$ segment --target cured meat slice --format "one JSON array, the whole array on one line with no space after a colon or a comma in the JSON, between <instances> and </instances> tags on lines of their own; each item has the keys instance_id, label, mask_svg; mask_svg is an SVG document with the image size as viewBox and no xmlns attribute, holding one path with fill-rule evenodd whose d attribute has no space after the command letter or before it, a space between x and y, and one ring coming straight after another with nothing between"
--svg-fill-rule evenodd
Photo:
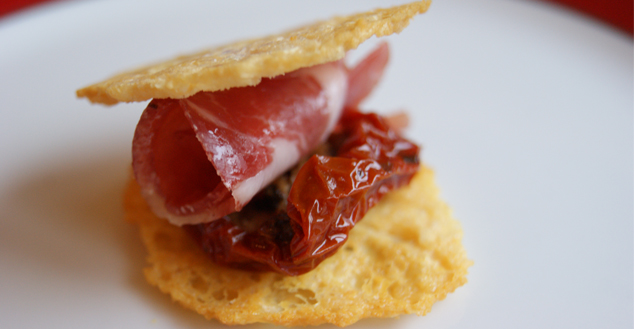
<instances>
[{"instance_id":1,"label":"cured meat slice","mask_svg":"<svg viewBox=\"0 0 635 329\"><path fill-rule=\"evenodd\" d=\"M350 71L348 76L349 82L349 89L347 94L346 103L346 108L357 108L360 102L367 97L378 83L382 77L389 58L389 49L387 43L383 42L370 54L352 69Z\"/></svg>"},{"instance_id":2,"label":"cured meat slice","mask_svg":"<svg viewBox=\"0 0 635 329\"><path fill-rule=\"evenodd\" d=\"M155 99L146 108L138 125L133 142L133 167L144 196L155 213L176 225L192 224L212 221L239 210L260 190L299 161L327 138L337 122L346 104L356 105L372 90L385 65L387 46L381 46L357 67L350 70L340 61L305 68L271 79L264 79L257 86L236 88L214 92L200 92L184 100ZM356 94L351 98L349 89Z\"/></svg>"},{"instance_id":3,"label":"cured meat slice","mask_svg":"<svg viewBox=\"0 0 635 329\"><path fill-rule=\"evenodd\" d=\"M172 222L202 222L211 217L222 216L234 209L234 201L229 191L222 183L213 165L209 160L178 100L153 100L145 110L137 126L133 142L133 168L136 179L142 188L142 194L155 214L160 217L166 218Z\"/></svg>"},{"instance_id":4,"label":"cured meat slice","mask_svg":"<svg viewBox=\"0 0 635 329\"><path fill-rule=\"evenodd\" d=\"M198 138L226 187L231 190L236 202L236 210L240 209L261 189L283 172L298 162L300 158L324 141L338 119L342 110L347 89L346 70L341 62L334 62L307 69L303 69L279 78L264 80L257 87L236 88L214 93L199 93L181 102Z\"/></svg>"}]
</instances>

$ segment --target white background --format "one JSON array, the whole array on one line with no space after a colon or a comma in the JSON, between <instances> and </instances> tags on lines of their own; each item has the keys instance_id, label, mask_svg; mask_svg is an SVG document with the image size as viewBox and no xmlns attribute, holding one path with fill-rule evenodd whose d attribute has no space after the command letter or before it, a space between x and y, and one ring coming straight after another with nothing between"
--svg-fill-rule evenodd
<instances>
[{"instance_id":1,"label":"white background","mask_svg":"<svg viewBox=\"0 0 635 329\"><path fill-rule=\"evenodd\" d=\"M466 284L434 307L426 317L404 316L396 320L362 320L353 328L633 328L633 44L631 38L595 21L538 1L435 1L427 13L416 18L401 35L388 37L393 55L386 77L364 107L384 112L407 108L412 118L408 135L423 146L422 159L435 169L442 194L463 226L465 247L474 263ZM396 1L76 1L51 3L0 20L0 328L120 328L223 327L173 303L145 282L142 275L145 254L134 227L122 221L121 193L128 173L131 137L144 104L127 104L106 108L75 99L74 90L124 69L236 39L265 35L337 14L345 14L388 5ZM373 39L352 56L357 59L372 48Z\"/></svg>"}]
</instances>

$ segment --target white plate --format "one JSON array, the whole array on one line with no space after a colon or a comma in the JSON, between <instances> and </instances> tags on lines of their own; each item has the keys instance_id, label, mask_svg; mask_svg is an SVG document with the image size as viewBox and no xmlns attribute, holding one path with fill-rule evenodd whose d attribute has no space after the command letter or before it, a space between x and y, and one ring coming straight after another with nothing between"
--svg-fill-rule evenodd
<instances>
[{"instance_id":1,"label":"white plate","mask_svg":"<svg viewBox=\"0 0 635 329\"><path fill-rule=\"evenodd\" d=\"M465 230L464 244L475 264L470 270L469 283L435 306L426 317L404 316L395 320L363 320L353 327L444 328L624 328L633 326L633 44L630 38L594 21L540 2L437 0L427 14L416 18L401 35L389 37L393 55L387 76L365 107L386 111L407 107L412 115L411 138L424 145L423 158L436 170L443 197L452 205ZM227 41L280 31L309 21L386 5L395 1L297 1L168 2L150 1L86 1L56 2L0 20L0 328L118 328L223 327L182 308L145 283L141 272L145 255L134 228L121 220L120 194L128 171L131 136L143 104L135 104L106 108L75 99L73 90L127 68ZM371 48L372 43L362 46L361 53Z\"/></svg>"}]
</instances>

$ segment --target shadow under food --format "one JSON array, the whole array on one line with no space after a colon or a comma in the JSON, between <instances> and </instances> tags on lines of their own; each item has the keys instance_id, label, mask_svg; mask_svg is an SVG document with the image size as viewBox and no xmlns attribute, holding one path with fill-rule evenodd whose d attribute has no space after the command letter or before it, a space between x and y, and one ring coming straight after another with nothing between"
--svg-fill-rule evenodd
<instances>
[{"instance_id":1,"label":"shadow under food","mask_svg":"<svg viewBox=\"0 0 635 329\"><path fill-rule=\"evenodd\" d=\"M122 203L123 191L131 173L129 158L124 154L106 154L102 158L78 161L71 157L66 164L51 167L42 165L42 171L33 173L8 189L0 197L0 250L0 255L10 258L7 262L21 271L43 271L37 277L46 281L40 284L58 284L60 280L80 291L86 287L95 287L99 291L131 291L142 304L148 305L156 317L148 320L158 326L204 328L225 326L216 321L210 321L192 311L175 304L169 297L147 283L143 275L146 253L139 237L136 227L124 221ZM410 322L384 319L366 319L350 327L400 327ZM252 324L244 328L273 328L277 326L262 324ZM335 328L331 325L323 325L319 328ZM149 316L145 313L139 316ZM40 163L47 163L46 159Z\"/></svg>"}]
</instances>

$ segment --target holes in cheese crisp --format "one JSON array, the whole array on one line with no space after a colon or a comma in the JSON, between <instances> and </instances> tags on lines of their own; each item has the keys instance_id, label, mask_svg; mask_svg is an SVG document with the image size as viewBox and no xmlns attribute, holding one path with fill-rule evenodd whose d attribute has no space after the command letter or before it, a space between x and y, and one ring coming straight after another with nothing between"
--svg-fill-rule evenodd
<instances>
[{"instance_id":1,"label":"holes in cheese crisp","mask_svg":"<svg viewBox=\"0 0 635 329\"><path fill-rule=\"evenodd\" d=\"M200 276L199 275L195 275L194 277L190 279L190 284L193 288L199 292L204 294L208 292L209 287L209 283Z\"/></svg>"},{"instance_id":2,"label":"holes in cheese crisp","mask_svg":"<svg viewBox=\"0 0 635 329\"><path fill-rule=\"evenodd\" d=\"M224 294L224 290L221 289L221 290L214 291L212 295L214 299L218 300L216 301L220 301L224 300L225 296Z\"/></svg>"},{"instance_id":3,"label":"holes in cheese crisp","mask_svg":"<svg viewBox=\"0 0 635 329\"><path fill-rule=\"evenodd\" d=\"M238 296L238 292L234 290L230 289L231 290L226 290L226 299L229 301L231 301L237 298Z\"/></svg>"},{"instance_id":4,"label":"holes in cheese crisp","mask_svg":"<svg viewBox=\"0 0 635 329\"><path fill-rule=\"evenodd\" d=\"M212 297L218 301L224 301L222 300L231 301L238 297L238 293L236 290L230 289L222 289L216 291L212 293Z\"/></svg>"},{"instance_id":5,"label":"holes in cheese crisp","mask_svg":"<svg viewBox=\"0 0 635 329\"><path fill-rule=\"evenodd\" d=\"M419 243L420 235L420 231L412 228L412 226L400 225L396 225L390 229L390 233L401 240L417 244Z\"/></svg>"},{"instance_id":6,"label":"holes in cheese crisp","mask_svg":"<svg viewBox=\"0 0 635 329\"><path fill-rule=\"evenodd\" d=\"M306 289L299 289L296 295L297 297L301 299L306 303L313 305L317 303L316 299L315 298L315 294L313 291Z\"/></svg>"},{"instance_id":7,"label":"holes in cheese crisp","mask_svg":"<svg viewBox=\"0 0 635 329\"><path fill-rule=\"evenodd\" d=\"M366 273L368 272L361 272L359 276L354 283L355 283L355 287L358 291L362 291L364 290L364 286L366 286L370 280L370 276Z\"/></svg>"},{"instance_id":8,"label":"holes in cheese crisp","mask_svg":"<svg viewBox=\"0 0 635 329\"><path fill-rule=\"evenodd\" d=\"M436 251L433 254L433 258L438 261L438 262L442 267L446 269L450 269L453 268L453 265L446 255L440 253Z\"/></svg>"},{"instance_id":9,"label":"holes in cheese crisp","mask_svg":"<svg viewBox=\"0 0 635 329\"><path fill-rule=\"evenodd\" d=\"M388 292L390 296L396 299L403 300L407 300L411 302L411 303L415 303L419 301L423 298L423 292L419 286L415 285L405 285L395 282L388 288Z\"/></svg>"},{"instance_id":10,"label":"holes in cheese crisp","mask_svg":"<svg viewBox=\"0 0 635 329\"><path fill-rule=\"evenodd\" d=\"M399 299L403 297L403 287L399 284L395 282L396 283L391 284L389 288L388 287L388 292L392 298Z\"/></svg>"},{"instance_id":11,"label":"holes in cheese crisp","mask_svg":"<svg viewBox=\"0 0 635 329\"><path fill-rule=\"evenodd\" d=\"M295 305L305 305L307 304L314 305L317 303L317 299L315 298L315 294L312 290L306 289L297 289L297 291L293 291L284 289L283 289L276 291L275 299L278 304L288 304L291 308Z\"/></svg>"}]
</instances>

